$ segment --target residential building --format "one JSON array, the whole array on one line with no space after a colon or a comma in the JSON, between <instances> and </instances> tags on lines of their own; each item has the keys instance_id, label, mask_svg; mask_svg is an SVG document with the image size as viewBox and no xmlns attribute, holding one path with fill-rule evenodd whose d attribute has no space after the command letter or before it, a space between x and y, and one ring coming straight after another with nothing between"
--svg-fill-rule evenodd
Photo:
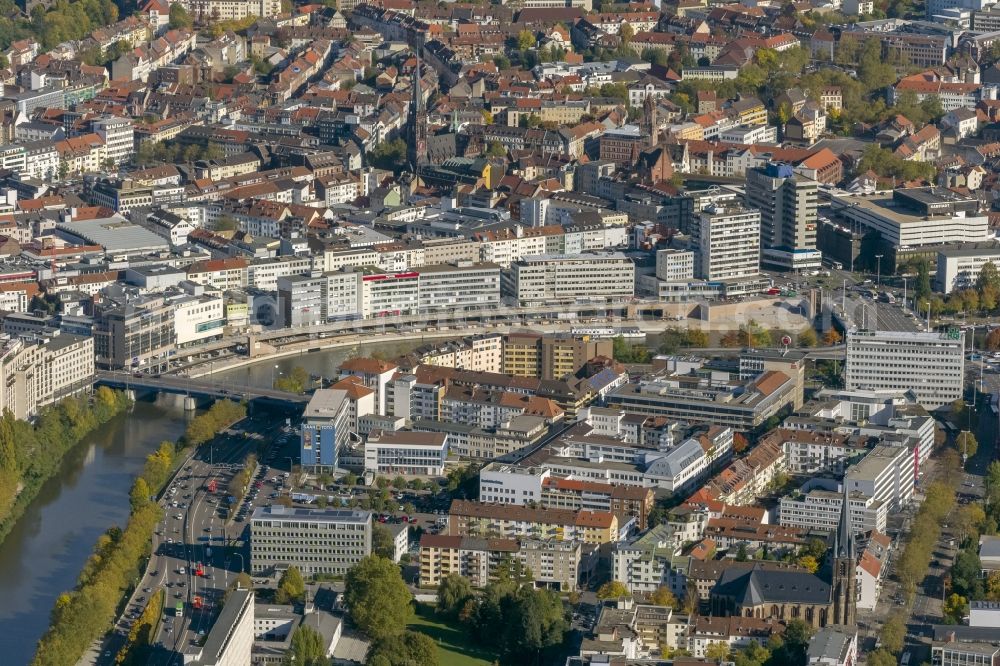
<instances>
[{"instance_id":1,"label":"residential building","mask_svg":"<svg viewBox=\"0 0 1000 666\"><path fill-rule=\"evenodd\" d=\"M890 512L901 511L912 499L916 475L915 452L913 447L881 444L876 446L859 462L849 468L845 475L846 490L853 496L855 492L869 498L886 503Z\"/></svg>"},{"instance_id":2,"label":"residential building","mask_svg":"<svg viewBox=\"0 0 1000 666\"><path fill-rule=\"evenodd\" d=\"M288 508L278 504L256 508L250 521L250 570L254 576L271 575L295 565L305 577L321 574L342 575L372 552L372 517L370 512L357 510Z\"/></svg>"},{"instance_id":3,"label":"residential building","mask_svg":"<svg viewBox=\"0 0 1000 666\"><path fill-rule=\"evenodd\" d=\"M988 241L987 242L967 243L945 246L938 250L937 255L935 282L935 290L945 293L975 287L982 268L986 263L992 263L995 267L1000 265L1000 242Z\"/></svg>"},{"instance_id":4,"label":"residential building","mask_svg":"<svg viewBox=\"0 0 1000 666\"><path fill-rule=\"evenodd\" d=\"M169 301L163 294L105 296L94 304L94 321L95 359L98 366L111 369L121 369L137 367L153 363L168 356L176 348L176 330L174 310Z\"/></svg>"},{"instance_id":5,"label":"residential building","mask_svg":"<svg viewBox=\"0 0 1000 666\"><path fill-rule=\"evenodd\" d=\"M494 580L498 566L516 560L531 570L534 584L538 587L549 587L559 590L576 590L582 559L582 547L579 541L528 539L523 540L423 534L420 541L420 587L436 587L442 578L455 573L467 578L474 587L483 587Z\"/></svg>"},{"instance_id":6,"label":"residential building","mask_svg":"<svg viewBox=\"0 0 1000 666\"><path fill-rule=\"evenodd\" d=\"M853 666L857 663L858 651L858 632L856 627L852 627L831 625L824 628L814 634L810 639L807 654L807 666Z\"/></svg>"},{"instance_id":7,"label":"residential building","mask_svg":"<svg viewBox=\"0 0 1000 666\"><path fill-rule=\"evenodd\" d=\"M672 528L666 524L660 524L629 540L615 544L612 554L612 578L624 584L630 592L651 592L662 586L669 586L672 562L673 558L681 550L675 542Z\"/></svg>"},{"instance_id":8,"label":"residential building","mask_svg":"<svg viewBox=\"0 0 1000 666\"><path fill-rule=\"evenodd\" d=\"M449 513L448 524L448 534L454 536L476 536L484 538L533 538L580 541L584 543L598 545L614 542L619 539L618 519L610 512L540 508L502 504L491 504L462 500L453 500Z\"/></svg>"}]
</instances>

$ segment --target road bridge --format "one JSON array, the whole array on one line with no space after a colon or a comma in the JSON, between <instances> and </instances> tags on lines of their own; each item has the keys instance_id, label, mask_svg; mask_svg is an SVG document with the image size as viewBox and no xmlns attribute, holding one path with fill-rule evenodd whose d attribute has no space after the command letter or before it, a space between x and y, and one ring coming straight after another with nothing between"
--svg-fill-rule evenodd
<instances>
[{"instance_id":1,"label":"road bridge","mask_svg":"<svg viewBox=\"0 0 1000 666\"><path fill-rule=\"evenodd\" d=\"M143 374L139 376L123 372L97 371L95 380L96 384L129 390L145 390L187 395L194 397L246 399L250 401L263 401L287 405L303 405L308 402L310 396L295 394L289 392L246 385L239 385L228 382L224 383L205 379L191 379L167 375L153 376Z\"/></svg>"}]
</instances>

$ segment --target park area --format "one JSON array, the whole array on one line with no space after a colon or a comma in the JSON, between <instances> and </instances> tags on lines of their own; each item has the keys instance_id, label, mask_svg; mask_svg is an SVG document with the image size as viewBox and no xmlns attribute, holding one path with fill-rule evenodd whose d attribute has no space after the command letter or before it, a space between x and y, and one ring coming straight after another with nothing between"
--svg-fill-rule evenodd
<instances>
[{"instance_id":1,"label":"park area","mask_svg":"<svg viewBox=\"0 0 1000 666\"><path fill-rule=\"evenodd\" d=\"M421 608L407 628L411 630L425 634L433 640L438 647L440 666L489 666L494 663L495 655L492 651L478 647L470 641L470 636L461 628L443 621L437 617L431 615ZM427 615L420 613L421 609Z\"/></svg>"}]
</instances>

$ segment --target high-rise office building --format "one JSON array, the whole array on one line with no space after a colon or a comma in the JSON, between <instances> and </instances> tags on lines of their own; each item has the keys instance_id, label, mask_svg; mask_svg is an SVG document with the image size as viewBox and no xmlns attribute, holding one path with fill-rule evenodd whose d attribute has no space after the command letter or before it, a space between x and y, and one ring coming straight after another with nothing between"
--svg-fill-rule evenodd
<instances>
[{"instance_id":1,"label":"high-rise office building","mask_svg":"<svg viewBox=\"0 0 1000 666\"><path fill-rule=\"evenodd\" d=\"M962 397L964 373L964 332L956 330L948 332L919 332L852 330L847 333L846 378L846 389L891 390L902 392L912 391L921 405L930 410L955 401Z\"/></svg>"},{"instance_id":2,"label":"high-rise office building","mask_svg":"<svg viewBox=\"0 0 1000 666\"><path fill-rule=\"evenodd\" d=\"M817 208L818 182L795 173L790 165L773 163L765 166L748 169L746 173L746 202L749 207L759 210L761 215L761 242L763 248L776 249L789 253L789 267L793 267L791 260L792 253L816 249L817 239Z\"/></svg>"},{"instance_id":3,"label":"high-rise office building","mask_svg":"<svg viewBox=\"0 0 1000 666\"><path fill-rule=\"evenodd\" d=\"M708 280L742 279L758 275L760 266L760 212L736 206L725 206L712 204L699 213L698 235L692 241L696 256L696 273L698 277Z\"/></svg>"}]
</instances>

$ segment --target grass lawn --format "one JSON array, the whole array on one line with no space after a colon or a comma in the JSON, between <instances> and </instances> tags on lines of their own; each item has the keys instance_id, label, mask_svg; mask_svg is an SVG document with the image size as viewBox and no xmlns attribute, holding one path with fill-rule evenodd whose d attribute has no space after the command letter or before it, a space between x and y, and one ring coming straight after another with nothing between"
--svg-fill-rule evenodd
<instances>
[{"instance_id":1,"label":"grass lawn","mask_svg":"<svg viewBox=\"0 0 1000 666\"><path fill-rule=\"evenodd\" d=\"M411 630L426 634L435 641L438 646L438 650L441 666L490 666L495 658L495 654L491 651L477 647L463 629L446 623L434 617L426 617L418 614L408 626Z\"/></svg>"}]
</instances>

